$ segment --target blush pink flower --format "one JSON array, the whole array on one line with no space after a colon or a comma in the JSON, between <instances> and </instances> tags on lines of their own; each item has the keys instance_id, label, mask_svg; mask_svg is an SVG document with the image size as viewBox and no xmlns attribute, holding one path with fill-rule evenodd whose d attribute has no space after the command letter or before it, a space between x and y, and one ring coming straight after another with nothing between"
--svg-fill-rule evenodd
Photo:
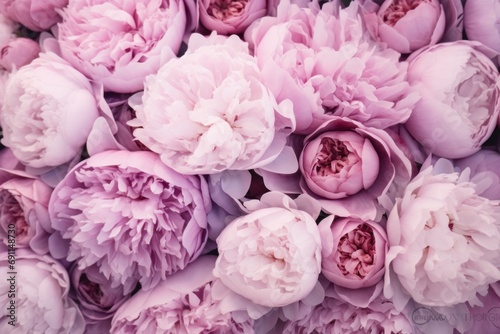
<instances>
[{"instance_id":1,"label":"blush pink flower","mask_svg":"<svg viewBox=\"0 0 500 334\"><path fill-rule=\"evenodd\" d=\"M144 78L148 75L156 72L162 64L175 56L179 50L186 27L186 12L183 0L159 0L155 1L117 0L78 0L70 1L68 5L61 13L63 20L58 26L58 39L61 49L62 56L78 70L90 78L103 83L105 90L123 93L130 93L140 91L143 86Z\"/></svg>"},{"instance_id":2,"label":"blush pink flower","mask_svg":"<svg viewBox=\"0 0 500 334\"><path fill-rule=\"evenodd\" d=\"M30 167L38 168L58 166L68 162L80 153L93 124L99 113L93 89L88 79L62 59L52 53L42 53L40 57L11 75L8 79L5 88L5 93L0 114L0 122L2 126L3 134L2 144L11 148L14 155L24 164Z\"/></svg>"},{"instance_id":3,"label":"blush pink flower","mask_svg":"<svg viewBox=\"0 0 500 334\"><path fill-rule=\"evenodd\" d=\"M465 41L460 41L449 43L443 43L422 49L412 55L409 59L408 80L419 92L422 98L416 105L409 119L405 125L411 135L429 152L445 158L461 158L477 152L482 144L488 139L497 125L498 117L500 110L500 84L499 73L493 62L480 52L475 49L479 43Z\"/></svg>"},{"instance_id":4,"label":"blush pink flower","mask_svg":"<svg viewBox=\"0 0 500 334\"><path fill-rule=\"evenodd\" d=\"M363 17L370 32L375 39L385 43L393 49L401 53L409 53L419 49L425 46L436 44L441 38L445 30L446 19L445 18L445 12L440 0L385 0L376 11L372 11L379 6L374 5L373 1L367 0L364 8L370 11ZM414 29L418 21L419 29ZM374 9L368 9L368 5Z\"/></svg>"},{"instance_id":5,"label":"blush pink flower","mask_svg":"<svg viewBox=\"0 0 500 334\"><path fill-rule=\"evenodd\" d=\"M476 183L470 182L468 170L461 173L455 173L449 160L440 159L432 166L425 168L410 183L389 216L387 224L388 239L390 247L386 257L386 269L384 293L387 297L395 299L402 307L410 297L420 304L431 306L451 306L469 301L472 305L477 304L477 293L485 295L489 284L500 280L500 202L486 199L477 192Z\"/></svg>"},{"instance_id":6,"label":"blush pink flower","mask_svg":"<svg viewBox=\"0 0 500 334\"><path fill-rule=\"evenodd\" d=\"M413 174L413 165L411 161L406 155L404 148L398 146L388 132L378 129L366 127L359 123L345 118L334 117L322 125L304 140L304 147L299 159L299 164L302 177L300 185L303 191L319 200L324 210L328 212L342 217L355 216L369 220L379 220L384 212L391 209L396 195L407 185Z\"/></svg>"},{"instance_id":7,"label":"blush pink flower","mask_svg":"<svg viewBox=\"0 0 500 334\"><path fill-rule=\"evenodd\" d=\"M129 102L136 112L137 118L128 123L137 128L134 132L134 136L151 150L159 154L164 163L178 172L186 174L212 174L228 169L236 170L257 168L273 162L285 147L286 137L294 128L294 120L289 101L284 102L278 107L274 97L262 82L262 76L254 58L249 55L246 43L242 42L236 35L227 38L213 34L208 38L194 33L190 40L187 53L181 58L172 60L163 66L157 74L146 78L144 92L134 95Z\"/></svg>"},{"instance_id":8,"label":"blush pink flower","mask_svg":"<svg viewBox=\"0 0 500 334\"><path fill-rule=\"evenodd\" d=\"M65 256L68 261L76 261L81 269L94 265L99 266L101 273L111 281L111 288L124 284L124 291L129 294L139 281L144 289L151 289L168 275L182 269L199 256L207 240L207 228L206 215L210 208L206 183L202 177L181 175L162 164L158 156L150 152L107 151L93 156L77 165L55 189L49 204L49 211L53 227L57 232L51 236L51 253L58 257Z\"/></svg>"},{"instance_id":9,"label":"blush pink flower","mask_svg":"<svg viewBox=\"0 0 500 334\"><path fill-rule=\"evenodd\" d=\"M219 254L213 274L220 279L230 289L257 304L270 307L284 306L305 298L316 286L321 268L321 244L319 232L315 220L307 211L316 208L309 196L303 195L294 201L287 196L277 193L268 193L269 205L256 200L255 206L256 210L231 222L221 233L217 239L217 245ZM258 208L263 205L268 207Z\"/></svg>"},{"instance_id":10,"label":"blush pink flower","mask_svg":"<svg viewBox=\"0 0 500 334\"><path fill-rule=\"evenodd\" d=\"M48 241L50 233L53 232L51 225L47 208L52 189L43 182L23 172L18 171L6 170L2 168L0 171L0 240L6 245L15 245L15 249L28 247L38 254L44 254L48 253ZM8 230L15 230L15 235L10 234Z\"/></svg>"},{"instance_id":11,"label":"blush pink flower","mask_svg":"<svg viewBox=\"0 0 500 334\"><path fill-rule=\"evenodd\" d=\"M0 46L0 67L8 71L12 71L14 69L18 69L25 65L29 63L38 57L40 50L38 43L33 40L26 38L12 38L7 44Z\"/></svg>"},{"instance_id":12,"label":"blush pink flower","mask_svg":"<svg viewBox=\"0 0 500 334\"><path fill-rule=\"evenodd\" d=\"M211 273L214 267L215 257L206 256L200 258L181 271L174 274L150 291L141 290L124 304L120 308L115 315L112 322L111 334L126 334L145 333L168 334L201 334L205 333L222 334L228 333L241 334L248 334L255 333L252 328L253 322L251 320L240 322L230 313L222 313L223 307L219 301L213 299L212 294L213 277Z\"/></svg>"},{"instance_id":13,"label":"blush pink flower","mask_svg":"<svg viewBox=\"0 0 500 334\"><path fill-rule=\"evenodd\" d=\"M387 251L387 238L386 233L382 226L372 221L365 221L355 218L343 218L334 220L334 216L330 216L321 221L318 226L320 232L322 245L322 272L326 278L335 284L344 287L352 289L356 289L375 285L380 281L384 274L385 270L385 255Z\"/></svg>"},{"instance_id":14,"label":"blush pink flower","mask_svg":"<svg viewBox=\"0 0 500 334\"><path fill-rule=\"evenodd\" d=\"M46 30L56 24L61 19L57 12L58 9L61 9L68 4L68 0L0 0L0 12L16 22L19 22L30 29L36 31L41 31Z\"/></svg>"},{"instance_id":15,"label":"blush pink flower","mask_svg":"<svg viewBox=\"0 0 500 334\"><path fill-rule=\"evenodd\" d=\"M8 311L4 310L0 316L0 332L5 333L21 334L30 333L63 334L84 334L85 324L81 313L77 306L68 296L70 285L69 277L64 267L49 256L36 254L27 249L18 249L15 254L16 260L15 266L16 270L15 281L16 296L15 327L7 323L12 320L9 316ZM8 253L4 252L0 254L0 273L4 279L0 280L0 302L7 308L12 298L9 292L12 281L7 280L13 275L9 273Z\"/></svg>"},{"instance_id":16,"label":"blush pink flower","mask_svg":"<svg viewBox=\"0 0 500 334\"><path fill-rule=\"evenodd\" d=\"M383 128L403 122L409 117L412 107L418 99L418 94L410 92L410 87L406 80L407 63L399 61L400 54L380 43L375 42L366 30L358 13L358 3L353 1L347 9L340 9L338 2L324 4L320 10L316 2L303 9L285 2L278 7L277 17L265 17L249 27L245 33L245 39L250 43L263 74L264 82L274 94L279 102L284 99L290 99L293 103L298 132L308 134L332 115L350 118L362 122L368 126Z\"/></svg>"},{"instance_id":17,"label":"blush pink flower","mask_svg":"<svg viewBox=\"0 0 500 334\"><path fill-rule=\"evenodd\" d=\"M267 9L267 0L202 0L197 2L199 18L204 27L212 31L216 31L220 34L225 35L242 33L254 21L266 15Z\"/></svg>"}]
</instances>

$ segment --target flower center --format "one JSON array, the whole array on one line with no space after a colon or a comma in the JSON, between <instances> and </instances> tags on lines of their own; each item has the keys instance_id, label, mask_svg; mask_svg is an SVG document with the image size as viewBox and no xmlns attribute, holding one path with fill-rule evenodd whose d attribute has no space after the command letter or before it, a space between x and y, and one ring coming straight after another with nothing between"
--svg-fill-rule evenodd
<instances>
[{"instance_id":1,"label":"flower center","mask_svg":"<svg viewBox=\"0 0 500 334\"><path fill-rule=\"evenodd\" d=\"M394 0L392 4L387 8L383 14L383 20L387 25L393 26L410 11L415 9L417 7L423 2L427 2L430 0Z\"/></svg>"},{"instance_id":2,"label":"flower center","mask_svg":"<svg viewBox=\"0 0 500 334\"><path fill-rule=\"evenodd\" d=\"M320 152L316 155L316 162L313 166L313 173L319 176L326 176L339 173L344 167L348 165L348 156L350 152L344 143L337 139L336 139L326 137L321 140Z\"/></svg>"},{"instance_id":3,"label":"flower center","mask_svg":"<svg viewBox=\"0 0 500 334\"><path fill-rule=\"evenodd\" d=\"M219 20L224 21L230 18L241 16L246 6L248 0L211 0L207 11L209 15Z\"/></svg>"},{"instance_id":4,"label":"flower center","mask_svg":"<svg viewBox=\"0 0 500 334\"><path fill-rule=\"evenodd\" d=\"M85 274L82 274L80 278L80 286L83 291L95 304L99 305L103 296L103 292L100 288L99 284L90 281Z\"/></svg>"},{"instance_id":5,"label":"flower center","mask_svg":"<svg viewBox=\"0 0 500 334\"><path fill-rule=\"evenodd\" d=\"M372 228L365 224L360 224L357 228L343 236L340 240L338 245L339 255L339 261L337 265L343 275L355 275L362 279L368 274L373 266L373 261L375 254L375 240Z\"/></svg>"},{"instance_id":6,"label":"flower center","mask_svg":"<svg viewBox=\"0 0 500 334\"><path fill-rule=\"evenodd\" d=\"M29 227L25 219L23 211L18 202L12 194L8 190L0 191L0 213L1 221L6 231L7 224L16 224L16 237L26 236L28 232Z\"/></svg>"}]
</instances>

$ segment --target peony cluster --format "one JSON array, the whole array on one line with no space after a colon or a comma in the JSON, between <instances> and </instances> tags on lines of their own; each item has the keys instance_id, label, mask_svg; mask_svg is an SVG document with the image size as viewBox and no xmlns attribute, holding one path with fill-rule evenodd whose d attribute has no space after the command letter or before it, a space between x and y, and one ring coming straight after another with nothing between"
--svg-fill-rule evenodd
<instances>
[{"instance_id":1,"label":"peony cluster","mask_svg":"<svg viewBox=\"0 0 500 334\"><path fill-rule=\"evenodd\" d=\"M0 333L97 334L282 334L381 334L494 334L500 326L500 59L499 0L0 0L0 275Z\"/></svg>"}]
</instances>

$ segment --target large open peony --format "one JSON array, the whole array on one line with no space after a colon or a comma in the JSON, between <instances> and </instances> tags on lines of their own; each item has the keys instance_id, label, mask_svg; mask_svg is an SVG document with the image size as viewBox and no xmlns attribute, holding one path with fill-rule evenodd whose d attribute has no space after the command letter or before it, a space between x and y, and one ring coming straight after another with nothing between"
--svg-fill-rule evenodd
<instances>
[{"instance_id":1,"label":"large open peony","mask_svg":"<svg viewBox=\"0 0 500 334\"><path fill-rule=\"evenodd\" d=\"M416 302L430 306L450 306L469 301L472 305L477 302L478 293L484 295L490 284L500 280L500 201L495 201L482 197L476 184L469 181L469 169L459 174L453 172L453 167L449 161L440 158L436 163L420 172L408 186L389 216L387 225L388 239L390 247L386 257L385 296L393 298L400 308L411 296Z\"/></svg>"},{"instance_id":2,"label":"large open peony","mask_svg":"<svg viewBox=\"0 0 500 334\"><path fill-rule=\"evenodd\" d=\"M228 38L212 35L206 38L194 33L190 40L187 53L181 58L172 60L163 66L156 75L147 76L145 83L144 92L134 95L130 100L130 104L136 111L137 118L128 123L138 128L134 132L134 136L147 147L160 155L163 162L170 167L183 174L210 174L229 169L239 170L257 168L272 162L282 151L286 142L286 136L294 129L294 120L289 102L278 106L274 97L262 82L262 76L254 58L249 55L247 45L234 35Z\"/></svg>"},{"instance_id":3,"label":"large open peony","mask_svg":"<svg viewBox=\"0 0 500 334\"><path fill-rule=\"evenodd\" d=\"M130 292L139 281L144 289L150 289L170 274L183 268L199 256L207 240L207 226L206 217L209 207L207 186L204 180L197 176L185 176L177 173L161 163L157 155L150 152L108 151L95 155L76 166L55 189L49 204L49 211L56 234L52 235L51 251L54 256L66 257L68 261L76 261L81 269L97 264L106 278L110 278L113 287L123 284L125 293ZM68 243L69 249L63 248Z\"/></svg>"},{"instance_id":4,"label":"large open peony","mask_svg":"<svg viewBox=\"0 0 500 334\"><path fill-rule=\"evenodd\" d=\"M278 99L289 99L293 102L298 132L308 133L332 115L347 117L362 122L368 126L383 128L405 121L411 113L411 109L418 98L417 94L409 94L409 85L406 80L407 63L399 61L400 54L373 40L365 28L358 14L358 4L354 2L346 9L339 9L339 1L324 4L321 9L315 1L307 8L301 8L283 1L278 8L277 17L265 17L251 25L245 33L245 38L251 45L263 73L264 81Z\"/></svg>"}]
</instances>

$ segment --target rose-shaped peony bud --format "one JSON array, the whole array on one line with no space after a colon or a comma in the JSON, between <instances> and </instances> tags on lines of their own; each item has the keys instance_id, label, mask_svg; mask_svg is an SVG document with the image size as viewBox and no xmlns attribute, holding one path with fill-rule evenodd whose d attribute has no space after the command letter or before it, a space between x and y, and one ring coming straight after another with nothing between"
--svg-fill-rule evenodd
<instances>
[{"instance_id":1,"label":"rose-shaped peony bud","mask_svg":"<svg viewBox=\"0 0 500 334\"><path fill-rule=\"evenodd\" d=\"M372 221L365 221L355 218L344 218L334 220L334 216L330 216L321 221L318 227L320 232L322 245L322 272L326 278L335 284L346 288L355 289L374 285L380 281L384 273L385 256L387 249L387 238L386 233L382 226Z\"/></svg>"},{"instance_id":2,"label":"rose-shaped peony bud","mask_svg":"<svg viewBox=\"0 0 500 334\"><path fill-rule=\"evenodd\" d=\"M385 44L375 42L366 30L358 12L358 3L354 0L347 9L339 8L340 1L328 2L320 8L317 1L310 3L309 8L301 8L284 1L278 8L277 17L265 17L249 27L245 33L245 38L252 46L262 72L264 82L274 94L279 102L283 99L289 99L293 102L294 112L297 122L297 133L308 134L332 115L350 118L362 122L368 126L384 128L406 121L418 97L416 92L410 93L410 87L406 80L407 62L399 62L400 54L392 49L388 49Z\"/></svg>"},{"instance_id":3,"label":"rose-shaped peony bud","mask_svg":"<svg viewBox=\"0 0 500 334\"><path fill-rule=\"evenodd\" d=\"M266 15L267 9L266 0L201 0L197 2L199 14L199 19L205 28L212 30L224 35L243 33L247 27L256 20Z\"/></svg>"},{"instance_id":4,"label":"rose-shaped peony bud","mask_svg":"<svg viewBox=\"0 0 500 334\"><path fill-rule=\"evenodd\" d=\"M445 30L445 26L446 22L444 9L439 0L385 0L376 11L372 10L378 7L372 0L367 0L364 5L366 9L370 11L364 17L368 29L375 39L385 43L391 48L401 53L409 53L419 49L425 46L436 44L441 38ZM418 29L414 29L416 24L418 24Z\"/></svg>"},{"instance_id":5,"label":"rose-shaped peony bud","mask_svg":"<svg viewBox=\"0 0 500 334\"><path fill-rule=\"evenodd\" d=\"M300 170L302 174L301 185L302 190L320 201L324 211L343 217L356 216L364 219L379 220L385 210L391 210L397 191L403 189L410 180L413 174L413 164L405 154L404 148L398 147L391 136L384 130L366 127L359 123L343 118L334 117L326 122L304 140L305 145L299 160Z\"/></svg>"},{"instance_id":6,"label":"rose-shaped peony bud","mask_svg":"<svg viewBox=\"0 0 500 334\"><path fill-rule=\"evenodd\" d=\"M139 128L134 131L134 136L151 150L158 153L165 164L182 174L213 174L227 169L244 170L265 166L276 159L278 163L286 164L275 158L282 152L286 142L286 136L294 129L294 120L289 101L278 106L275 100L261 80L261 74L254 58L249 55L247 45L234 34L228 38L212 34L209 38L194 33L190 40L187 53L181 58L172 60L163 66L157 74L146 78L144 93L135 94L130 100L130 104L136 111L137 118L128 123Z\"/></svg>"},{"instance_id":7,"label":"rose-shaped peony bud","mask_svg":"<svg viewBox=\"0 0 500 334\"><path fill-rule=\"evenodd\" d=\"M6 83L4 99L0 115L0 121L3 131L2 144L11 148L15 156L25 165L36 168L61 165L69 161L79 154L86 141L93 123L98 116L98 109L96 99L89 81L81 74L64 61L52 53L44 53L38 58L11 75Z\"/></svg>"},{"instance_id":8,"label":"rose-shaped peony bud","mask_svg":"<svg viewBox=\"0 0 500 334\"><path fill-rule=\"evenodd\" d=\"M175 56L179 50L186 27L186 12L183 0L161 0L157 1L139 0L76 0L69 2L68 6L61 13L64 21L58 25L58 38L63 57L82 73L96 81L102 82L106 90L123 93L130 93L140 91L143 87L144 78L148 75L157 72L160 66Z\"/></svg>"},{"instance_id":9,"label":"rose-shaped peony bud","mask_svg":"<svg viewBox=\"0 0 500 334\"><path fill-rule=\"evenodd\" d=\"M65 256L68 261L77 261L79 268L85 268L95 264L99 266L101 274L110 279L113 288L121 284L125 285L124 290L128 294L140 282L143 289L150 289L170 274L183 268L199 256L207 240L207 226L206 217L210 205L205 181L201 177L180 175L161 163L158 156L150 152L107 151L93 156L77 165L54 190L49 206L52 225L56 232L51 238L51 253L56 257ZM63 247L69 243L69 250Z\"/></svg>"},{"instance_id":10,"label":"rose-shaped peony bud","mask_svg":"<svg viewBox=\"0 0 500 334\"><path fill-rule=\"evenodd\" d=\"M495 0L466 0L464 8L464 28L468 39L478 41L500 54L500 30L498 24L500 17L500 3Z\"/></svg>"},{"instance_id":11,"label":"rose-shaped peony bud","mask_svg":"<svg viewBox=\"0 0 500 334\"><path fill-rule=\"evenodd\" d=\"M389 215L387 225L388 240L390 247L386 257L386 269L384 293L386 297L401 301L401 307L411 297L418 303L431 306L450 306L466 302L477 304L478 293L484 295L488 289L488 285L500 279L500 201L489 200L481 196L477 191L475 183L469 181L468 169L460 174L454 172L451 162L440 158L434 166L430 166L421 171L407 187L404 194Z\"/></svg>"},{"instance_id":12,"label":"rose-shaped peony bud","mask_svg":"<svg viewBox=\"0 0 500 334\"><path fill-rule=\"evenodd\" d=\"M207 256L200 258L181 271L174 274L150 291L140 291L119 308L113 319L111 333L116 334L154 333L159 334L201 334L205 333L222 334L228 333L237 334L249 334L254 333L252 327L253 321L236 321L230 313L222 313L223 305L212 297L212 289L213 279L212 272L215 262L215 257Z\"/></svg>"},{"instance_id":13,"label":"rose-shaped peony bud","mask_svg":"<svg viewBox=\"0 0 500 334\"><path fill-rule=\"evenodd\" d=\"M112 287L112 282L99 272L99 268L95 265L80 270L75 263L69 273L72 286L74 290L72 298L76 301L87 323L97 324L106 320L112 318L117 309L130 297L124 293L123 286Z\"/></svg>"},{"instance_id":14,"label":"rose-shaped peony bud","mask_svg":"<svg viewBox=\"0 0 500 334\"><path fill-rule=\"evenodd\" d=\"M9 268L8 253L0 253L0 274L4 277L0 281L0 303L5 307L0 316L0 332L16 334L35 333L60 334L84 334L85 325L82 315L76 305L68 296L70 285L68 274L63 266L47 255L38 255L26 249L20 249L15 252L15 270L16 274L12 274Z\"/></svg>"},{"instance_id":15,"label":"rose-shaped peony bud","mask_svg":"<svg viewBox=\"0 0 500 334\"><path fill-rule=\"evenodd\" d=\"M257 304L272 307L284 306L300 300L308 295L316 285L321 268L321 243L318 228L313 217L307 212L300 209L300 202L295 202L286 196L275 196L272 192L271 197L278 197L274 207L262 208L234 220L224 229L217 239L218 250L219 254L214 271L214 275L220 278L223 283L232 290Z\"/></svg>"},{"instance_id":16,"label":"rose-shaped peony bud","mask_svg":"<svg viewBox=\"0 0 500 334\"><path fill-rule=\"evenodd\" d=\"M413 54L408 60L410 64L408 72L408 79L420 93L422 97L413 110L410 118L405 124L411 135L429 152L445 158L460 158L470 155L479 150L481 145L489 138L496 126L500 109L499 100L500 88L499 73L493 62L480 52L474 49L475 43L466 41L459 41L450 43L443 43L423 49Z\"/></svg>"},{"instance_id":17,"label":"rose-shaped peony bud","mask_svg":"<svg viewBox=\"0 0 500 334\"><path fill-rule=\"evenodd\" d=\"M38 254L46 254L48 251L48 238L52 231L47 207L52 190L43 182L25 173L18 171L10 171L2 168L0 171L0 239L6 245L15 246L15 248L21 248L28 247Z\"/></svg>"},{"instance_id":18,"label":"rose-shaped peony bud","mask_svg":"<svg viewBox=\"0 0 500 334\"><path fill-rule=\"evenodd\" d=\"M30 29L36 31L46 30L60 21L60 16L57 14L57 10L63 8L68 4L68 0L0 0L0 12L16 22L19 22Z\"/></svg>"},{"instance_id":19,"label":"rose-shaped peony bud","mask_svg":"<svg viewBox=\"0 0 500 334\"><path fill-rule=\"evenodd\" d=\"M37 57L40 51L40 48L37 42L27 38L15 38L10 40L7 44L2 46L0 52L0 67L12 72L13 68L18 69L27 64L28 64Z\"/></svg>"}]
</instances>

